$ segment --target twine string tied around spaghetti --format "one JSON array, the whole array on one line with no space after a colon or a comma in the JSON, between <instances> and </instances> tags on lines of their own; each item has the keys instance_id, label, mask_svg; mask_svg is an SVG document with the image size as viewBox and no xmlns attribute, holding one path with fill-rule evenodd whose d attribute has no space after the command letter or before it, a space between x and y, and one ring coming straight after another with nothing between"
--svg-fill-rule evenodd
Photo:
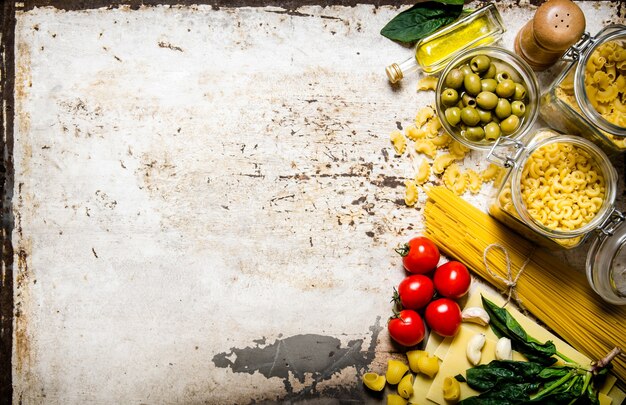
<instances>
[{"instance_id":1,"label":"twine string tied around spaghetti","mask_svg":"<svg viewBox=\"0 0 626 405\"><path fill-rule=\"evenodd\" d=\"M522 308L516 289L518 281L523 273L524 269L530 261L532 256L533 251L528 256L524 262L520 267L516 275L514 277L509 254L506 248L501 245L496 243L492 243L485 248L483 254L483 260L486 270L494 279L498 280L506 285L507 299L503 307L507 305L513 298L517 305ZM491 269L488 262L488 253L495 248L499 249L504 253L507 272L507 277L502 277Z\"/></svg>"}]
</instances>

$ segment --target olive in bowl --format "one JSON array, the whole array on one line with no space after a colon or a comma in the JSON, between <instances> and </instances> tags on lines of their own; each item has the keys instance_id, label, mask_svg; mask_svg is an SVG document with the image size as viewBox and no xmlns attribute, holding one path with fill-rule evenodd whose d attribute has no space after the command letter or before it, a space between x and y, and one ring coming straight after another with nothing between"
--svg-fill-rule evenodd
<instances>
[{"instance_id":1,"label":"olive in bowl","mask_svg":"<svg viewBox=\"0 0 626 405\"><path fill-rule=\"evenodd\" d=\"M442 125L451 136L470 148L488 150L501 135L512 139L517 139L523 136L532 126L538 116L538 99L539 91L536 76L530 67L514 53L500 47L479 47L462 52L454 58L443 71L436 89L436 109Z\"/></svg>"}]
</instances>

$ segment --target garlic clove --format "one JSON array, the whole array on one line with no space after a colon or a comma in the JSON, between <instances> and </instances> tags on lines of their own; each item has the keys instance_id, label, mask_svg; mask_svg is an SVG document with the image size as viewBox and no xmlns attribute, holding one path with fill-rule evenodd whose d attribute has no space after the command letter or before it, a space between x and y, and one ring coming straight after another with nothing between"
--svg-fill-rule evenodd
<instances>
[{"instance_id":1,"label":"garlic clove","mask_svg":"<svg viewBox=\"0 0 626 405\"><path fill-rule=\"evenodd\" d=\"M512 360L512 355L511 340L505 337L500 338L496 344L495 352L495 356L497 360Z\"/></svg>"},{"instance_id":2,"label":"garlic clove","mask_svg":"<svg viewBox=\"0 0 626 405\"><path fill-rule=\"evenodd\" d=\"M464 322L470 322L485 326L489 324L490 320L489 314L482 308L478 307L467 307L462 312L462 318Z\"/></svg>"},{"instance_id":3,"label":"garlic clove","mask_svg":"<svg viewBox=\"0 0 626 405\"><path fill-rule=\"evenodd\" d=\"M482 349L486 342L486 335L482 333L479 333L470 338L467 345L466 350L466 355L469 361L473 365L478 365L480 362L482 354Z\"/></svg>"}]
</instances>

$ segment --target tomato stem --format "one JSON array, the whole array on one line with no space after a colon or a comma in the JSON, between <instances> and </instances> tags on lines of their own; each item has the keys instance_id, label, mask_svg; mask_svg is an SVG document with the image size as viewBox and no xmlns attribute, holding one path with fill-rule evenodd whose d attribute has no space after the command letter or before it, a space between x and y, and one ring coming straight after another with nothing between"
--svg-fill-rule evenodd
<instances>
[{"instance_id":1,"label":"tomato stem","mask_svg":"<svg viewBox=\"0 0 626 405\"><path fill-rule=\"evenodd\" d=\"M401 257L405 257L409 254L410 248L407 242L406 244L402 244L398 245L398 247L394 249L396 253L398 253Z\"/></svg>"}]
</instances>

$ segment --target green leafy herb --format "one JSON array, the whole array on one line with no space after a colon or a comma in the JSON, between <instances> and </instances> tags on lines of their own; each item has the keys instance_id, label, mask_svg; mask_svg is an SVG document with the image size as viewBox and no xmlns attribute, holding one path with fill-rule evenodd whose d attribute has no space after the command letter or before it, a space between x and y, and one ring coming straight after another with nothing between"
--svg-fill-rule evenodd
<instances>
[{"instance_id":1,"label":"green leafy herb","mask_svg":"<svg viewBox=\"0 0 626 405\"><path fill-rule=\"evenodd\" d=\"M507 310L498 306L484 297L482 297L483 306L489 315L491 328L498 337L506 337L510 339L513 349L524 354L528 360L548 365L554 363L557 359L553 357L556 353L556 348L551 341L542 343L528 336L526 332L523 328L510 314Z\"/></svg>"},{"instance_id":2,"label":"green leafy herb","mask_svg":"<svg viewBox=\"0 0 626 405\"><path fill-rule=\"evenodd\" d=\"M381 35L393 40L404 43L412 43L427 36L442 27L456 20L460 15L463 9L463 0L436 0L419 3L400 13L385 25L381 31Z\"/></svg>"},{"instance_id":3,"label":"green leafy herb","mask_svg":"<svg viewBox=\"0 0 626 405\"><path fill-rule=\"evenodd\" d=\"M483 297L483 306L490 316L492 329L497 336L510 338L514 348L531 360L527 362L494 360L488 364L476 366L466 371L466 381L469 386L482 393L477 396L465 399L459 404L472 405L545 404L549 405L566 404L599 404L597 386L600 380L608 371L611 360L622 351L616 347L604 358L587 366L577 364L557 351L553 343L549 341L542 343L529 336L521 326L506 309L499 307ZM565 361L565 365L549 366L557 360L555 356L560 357ZM461 375L454 377L461 381Z\"/></svg>"}]
</instances>

